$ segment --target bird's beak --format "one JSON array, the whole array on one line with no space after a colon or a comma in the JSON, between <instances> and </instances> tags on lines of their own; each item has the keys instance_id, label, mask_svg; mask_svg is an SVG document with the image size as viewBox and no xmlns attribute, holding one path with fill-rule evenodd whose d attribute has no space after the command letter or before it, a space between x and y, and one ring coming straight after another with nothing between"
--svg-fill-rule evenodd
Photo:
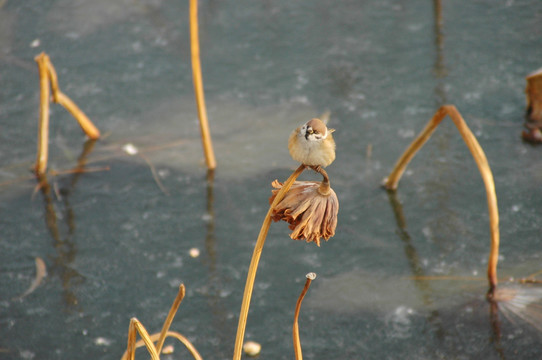
<instances>
[{"instance_id":1,"label":"bird's beak","mask_svg":"<svg viewBox=\"0 0 542 360\"><path fill-rule=\"evenodd\" d=\"M313 131L312 127L308 126L310 127L307 127L305 135L305 137L308 141L308 136L312 134L313 134L314 131Z\"/></svg>"}]
</instances>

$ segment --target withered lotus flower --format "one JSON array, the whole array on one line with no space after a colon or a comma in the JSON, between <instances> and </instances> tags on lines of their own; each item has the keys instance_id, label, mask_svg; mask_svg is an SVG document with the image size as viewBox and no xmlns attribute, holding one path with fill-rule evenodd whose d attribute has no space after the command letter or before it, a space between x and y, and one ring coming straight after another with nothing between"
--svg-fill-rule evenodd
<instances>
[{"instance_id":1,"label":"withered lotus flower","mask_svg":"<svg viewBox=\"0 0 542 360\"><path fill-rule=\"evenodd\" d=\"M283 220L289 223L289 228L294 231L289 236L295 240L301 240L305 239L308 242L314 242L320 247L320 239L323 238L327 241L330 237L334 236L337 223L337 216L339 207L339 203L336 195L327 182L301 181L295 181L290 189L286 194L283 200L276 205L272 212L271 217L275 222ZM283 184L276 180L271 184L275 188L270 199L271 204Z\"/></svg>"}]
</instances>

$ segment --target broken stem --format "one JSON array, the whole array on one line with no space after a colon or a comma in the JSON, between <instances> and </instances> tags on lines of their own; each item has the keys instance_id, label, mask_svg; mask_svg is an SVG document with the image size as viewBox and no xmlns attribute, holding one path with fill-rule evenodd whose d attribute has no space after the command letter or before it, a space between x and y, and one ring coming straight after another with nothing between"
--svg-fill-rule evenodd
<instances>
[{"instance_id":1,"label":"broken stem","mask_svg":"<svg viewBox=\"0 0 542 360\"><path fill-rule=\"evenodd\" d=\"M181 284L176 298L175 299L170 310L162 328L159 338L156 344L156 352L160 355L166 336L169 329L182 300L183 300L185 293L185 288L183 284Z\"/></svg>"},{"instance_id":2,"label":"broken stem","mask_svg":"<svg viewBox=\"0 0 542 360\"><path fill-rule=\"evenodd\" d=\"M497 268L499 249L499 216L493 176L485 154L481 147L455 106L451 105L445 105L440 108L419 135L410 145L400 158L394 167L388 178L384 180L384 187L391 190L396 190L398 183L408 164L419 150L429 138L447 114L453 121L470 151L477 165L483 181L486 191L489 215L491 241L487 272L489 287L488 296L491 297L497 285Z\"/></svg>"},{"instance_id":3,"label":"broken stem","mask_svg":"<svg viewBox=\"0 0 542 360\"><path fill-rule=\"evenodd\" d=\"M296 360L302 360L302 351L300 341L299 332L298 319L302 301L308 290L312 281L316 278L316 273L308 273L306 276L307 279L304 287L297 301L295 310L293 328L293 341L295 356Z\"/></svg>"},{"instance_id":4,"label":"broken stem","mask_svg":"<svg viewBox=\"0 0 542 360\"><path fill-rule=\"evenodd\" d=\"M43 52L34 58L38 65L40 81L40 115L38 133L38 144L37 159L35 167L35 171L37 175L42 175L46 172L48 157L49 117L49 108L50 96L55 103L58 103L68 110L71 114L78 122L82 129L89 138L95 140L100 137L100 132L88 118L70 98L61 92L59 88L57 75L48 55Z\"/></svg>"},{"instance_id":5,"label":"broken stem","mask_svg":"<svg viewBox=\"0 0 542 360\"><path fill-rule=\"evenodd\" d=\"M81 128L89 138L95 140L100 137L100 131L96 127L90 120L70 98L60 91L54 93L57 100L55 101L61 105L70 112L73 117L77 120Z\"/></svg>"},{"instance_id":6,"label":"broken stem","mask_svg":"<svg viewBox=\"0 0 542 360\"><path fill-rule=\"evenodd\" d=\"M174 331L167 331L166 336L175 338L181 342L184 345L194 358L196 360L202 360L201 356L195 347L186 337L179 333ZM146 344L144 340L140 340L135 343L135 348L139 348ZM151 341L156 341L161 334L157 333L149 336ZM128 359L129 353L125 352L120 360L124 360ZM134 340L135 342L135 337Z\"/></svg>"},{"instance_id":7,"label":"broken stem","mask_svg":"<svg viewBox=\"0 0 542 360\"><path fill-rule=\"evenodd\" d=\"M135 352L136 344L135 340L136 338L136 332L139 333L145 345L151 356L151 360L159 360L159 356L149 335L145 328L138 319L134 317L130 322L128 336L128 343L127 347L126 358L130 360L134 360L135 356Z\"/></svg>"},{"instance_id":8,"label":"broken stem","mask_svg":"<svg viewBox=\"0 0 542 360\"><path fill-rule=\"evenodd\" d=\"M61 92L58 83L58 77L55 69L48 55L44 54L43 53L47 67L47 72L52 94L52 98L53 102L58 103L68 110L71 114L78 122L82 129L89 138L95 140L100 137L100 132L88 118L72 100L68 96Z\"/></svg>"},{"instance_id":9,"label":"broken stem","mask_svg":"<svg viewBox=\"0 0 542 360\"><path fill-rule=\"evenodd\" d=\"M249 308L258 265L269 228L272 220L271 215L276 206L283 198L299 175L304 171L306 165L300 165L290 176L276 195L274 200L270 206L262 225L256 243L248 271L246 283L241 307L237 331L235 343L233 359L236 360L240 360Z\"/></svg>"}]
</instances>

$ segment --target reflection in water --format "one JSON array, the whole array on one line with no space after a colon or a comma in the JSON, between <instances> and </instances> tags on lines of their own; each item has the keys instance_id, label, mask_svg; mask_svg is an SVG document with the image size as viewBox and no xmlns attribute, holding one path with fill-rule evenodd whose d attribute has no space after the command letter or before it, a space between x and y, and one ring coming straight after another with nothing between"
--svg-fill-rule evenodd
<instances>
[{"instance_id":1,"label":"reflection in water","mask_svg":"<svg viewBox=\"0 0 542 360\"><path fill-rule=\"evenodd\" d=\"M52 193L51 188L45 175L40 175L39 178L41 191L44 199L46 215L46 224L54 241L54 245L57 255L53 261L52 272L58 274L62 282L64 299L66 305L70 308L77 306L78 302L76 296L72 290L72 286L81 282L82 276L75 270L69 266L75 259L77 250L72 239L75 230L74 215L68 200L67 194L63 191L62 197L66 213L59 218L66 220L65 221L67 228L67 234L63 240L57 221L57 215L52 197ZM57 196L62 195L55 189Z\"/></svg>"},{"instance_id":2,"label":"reflection in water","mask_svg":"<svg viewBox=\"0 0 542 360\"><path fill-rule=\"evenodd\" d=\"M530 325L538 332L542 332L542 312L539 307L542 299L542 288L535 286L524 286L516 284L506 284L495 289L487 298L487 303L489 307L489 319L490 341L500 359L506 359L505 352L506 348L502 343L502 328L501 315L513 325L509 329L523 329L525 325ZM433 306L432 296L434 292L429 285L419 261L418 255L415 248L412 244L410 236L406 230L406 225L401 206L394 191L388 191L389 200L395 215L400 237L405 244L405 253L414 276L416 286L422 291L424 304L428 309L434 308L427 320L433 325L438 339L445 340L448 333L438 310L439 306ZM484 307L477 306L475 307L482 309Z\"/></svg>"},{"instance_id":3,"label":"reflection in water","mask_svg":"<svg viewBox=\"0 0 542 360\"><path fill-rule=\"evenodd\" d=\"M73 290L73 288L83 282L83 276L70 266L75 260L77 252L76 245L72 239L75 233L75 216L69 198L77 183L80 176L84 171L88 155L93 149L96 140L88 140L84 145L81 155L79 156L77 166L72 170L73 174L70 181L69 186L60 189L56 188L56 182L52 189L47 179L45 174L38 177L40 187L44 200L46 225L53 239L55 249L57 254L53 261L52 272L58 274L62 283L64 301L68 309L73 310L82 311L79 306L77 297ZM53 198L53 194L63 203L64 213L58 217ZM66 235L62 235L57 219L64 220L66 227Z\"/></svg>"},{"instance_id":4,"label":"reflection in water","mask_svg":"<svg viewBox=\"0 0 542 360\"><path fill-rule=\"evenodd\" d=\"M207 224L207 230L205 243L207 254L209 259L208 263L210 272L212 278L215 278L216 274L216 264L217 260L215 236L215 228L214 199L214 170L210 169L207 173L207 208L206 206L207 213L206 213L208 221Z\"/></svg>"},{"instance_id":5,"label":"reflection in water","mask_svg":"<svg viewBox=\"0 0 542 360\"><path fill-rule=\"evenodd\" d=\"M449 159L452 135L455 130L443 126L440 131L432 136L432 142L439 151L430 153L426 172L430 172L436 179L425 181L423 194L432 202L436 202L435 206L438 210L438 214L432 217L427 225L428 237L432 242L439 245L443 254L456 247L442 242L448 238L443 238L440 234L446 234L448 230L456 232L459 227L463 233L467 230L456 213L455 213L450 205L450 188L453 183L449 181L441 181L441 179L448 178L454 178L450 175L457 172L457 163ZM434 20L434 35L435 51L436 55L434 63L433 72L436 83L434 93L437 103L437 107L447 104L445 82L448 72L445 65L444 52L443 16L441 0L433 0ZM442 156L451 161L441 161Z\"/></svg>"},{"instance_id":6,"label":"reflection in water","mask_svg":"<svg viewBox=\"0 0 542 360\"><path fill-rule=\"evenodd\" d=\"M207 172L207 198L206 215L207 225L205 243L207 258L207 263L209 270L209 275L208 288L206 292L208 299L208 303L211 309L213 317L213 324L212 328L216 330L219 337L220 337L219 344L226 344L231 341L229 334L231 330L228 325L227 316L227 310L224 305L221 294L223 287L223 281L217 269L217 255L215 231L214 193L214 170L210 168ZM229 349L222 349L223 352L231 350Z\"/></svg>"},{"instance_id":7,"label":"reflection in water","mask_svg":"<svg viewBox=\"0 0 542 360\"><path fill-rule=\"evenodd\" d=\"M406 256L413 275L415 284L422 293L422 302L429 308L435 308L431 312L428 318L428 322L432 324L436 330L436 334L439 339L444 339L445 333L440 316L439 311L434 306L433 300L431 295L433 291L428 281L424 280L425 274L423 268L420 264L419 256L416 249L412 243L411 238L406 229L406 223L403 212L402 206L397 197L396 192L392 190L387 190L388 196L396 221L399 235L405 246L405 254Z\"/></svg>"},{"instance_id":8,"label":"reflection in water","mask_svg":"<svg viewBox=\"0 0 542 360\"><path fill-rule=\"evenodd\" d=\"M499 313L515 327L520 327L525 324L532 326L538 333L542 333L542 313L540 305L542 298L542 288L538 286L525 286L525 284L509 284L498 286L488 299L490 306L490 315L493 332L493 339L498 351L502 353L501 340L501 322L499 317Z\"/></svg>"},{"instance_id":9,"label":"reflection in water","mask_svg":"<svg viewBox=\"0 0 542 360\"><path fill-rule=\"evenodd\" d=\"M388 197L394 213L398 229L398 233L401 239L405 244L405 253L412 272L414 276L415 284L422 293L423 302L428 309L433 309L427 319L435 333L436 338L442 341L446 341L446 337L450 335L441 317L438 306L434 306L433 299L434 290L432 290L420 263L416 249L413 245L410 236L406 230L406 224L401 205L396 196L396 192L392 190L388 190ZM489 310L490 330L491 334L490 343L494 344L495 350L500 359L505 359L503 347L501 344L501 322L499 318L499 309L508 320L513 315L531 324L535 321L542 319L540 313L531 311L531 315L535 320L529 321L525 319L527 302L524 297L518 296L517 292L509 289L499 289L497 291L499 299L493 299L488 302L489 306Z\"/></svg>"},{"instance_id":10,"label":"reflection in water","mask_svg":"<svg viewBox=\"0 0 542 360\"><path fill-rule=\"evenodd\" d=\"M435 25L435 34L436 56L434 67L434 73L437 79L437 84L435 88L435 95L437 99L437 107L447 104L445 85L443 80L447 75L447 71L444 60L444 39L443 28L442 5L441 0L433 0L434 7Z\"/></svg>"},{"instance_id":11,"label":"reflection in water","mask_svg":"<svg viewBox=\"0 0 542 360\"><path fill-rule=\"evenodd\" d=\"M498 354L501 359L505 359L504 352L501 343L501 323L498 315L499 309L497 302L493 301L489 301L489 310L490 322L492 330L493 330L491 338L491 342L495 343L495 348Z\"/></svg>"}]
</instances>

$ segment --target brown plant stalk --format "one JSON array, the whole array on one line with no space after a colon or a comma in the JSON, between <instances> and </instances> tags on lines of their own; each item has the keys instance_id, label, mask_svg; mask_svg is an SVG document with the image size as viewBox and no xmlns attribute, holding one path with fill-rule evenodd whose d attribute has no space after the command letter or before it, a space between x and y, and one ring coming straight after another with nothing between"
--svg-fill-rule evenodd
<instances>
[{"instance_id":1,"label":"brown plant stalk","mask_svg":"<svg viewBox=\"0 0 542 360\"><path fill-rule=\"evenodd\" d=\"M291 174L277 194L266 215L259 233L248 270L247 278L242 302L239 319L235 343L233 359L236 360L241 360L241 355L249 308L258 265L266 238L272 219L272 213L277 204L281 201L299 175L304 171L305 165L302 164Z\"/></svg>"},{"instance_id":2,"label":"brown plant stalk","mask_svg":"<svg viewBox=\"0 0 542 360\"><path fill-rule=\"evenodd\" d=\"M208 121L204 95L202 76L201 72L200 53L198 29L198 0L190 0L190 7L189 11L190 15L190 33L191 53L194 89L198 113L203 146L207 169L212 170L216 168L216 163Z\"/></svg>"},{"instance_id":3,"label":"brown plant stalk","mask_svg":"<svg viewBox=\"0 0 542 360\"><path fill-rule=\"evenodd\" d=\"M312 281L316 278L316 273L308 273L306 276L306 281L303 289L297 301L295 310L293 328L293 341L295 356L296 360L302 360L302 352L299 334L299 330L298 319L302 301L308 290Z\"/></svg>"},{"instance_id":4,"label":"brown plant stalk","mask_svg":"<svg viewBox=\"0 0 542 360\"><path fill-rule=\"evenodd\" d=\"M35 59L38 65L40 84L40 115L38 133L38 143L37 158L35 168L36 174L41 175L45 173L47 167L48 157L49 119L49 103L51 97L53 102L58 103L68 110L73 117L77 120L82 129L89 138L94 140L100 138L100 132L89 119L70 98L60 91L58 84L58 77L48 55L42 52Z\"/></svg>"},{"instance_id":5,"label":"brown plant stalk","mask_svg":"<svg viewBox=\"0 0 542 360\"><path fill-rule=\"evenodd\" d=\"M138 332L140 335L147 349L151 356L151 360L159 360L159 354L157 353L153 343L147 331L138 319L134 317L135 318L131 318L129 327L128 336L128 342L126 354L126 359L130 360L134 360L135 356L136 342L136 336Z\"/></svg>"},{"instance_id":6,"label":"brown plant stalk","mask_svg":"<svg viewBox=\"0 0 542 360\"><path fill-rule=\"evenodd\" d=\"M493 176L485 154L475 137L454 105L446 105L439 108L427 125L405 151L395 165L391 173L384 181L385 188L396 191L398 183L408 164L416 154L431 136L443 119L447 115L451 118L471 153L477 165L485 186L487 198L489 215L491 241L487 272L489 287L488 295L492 295L497 285L497 268L499 249L499 216Z\"/></svg>"},{"instance_id":7,"label":"brown plant stalk","mask_svg":"<svg viewBox=\"0 0 542 360\"><path fill-rule=\"evenodd\" d=\"M153 360L158 359L162 349L165 339L169 336L177 339L182 342L196 360L202 360L201 356L193 345L182 335L169 329L177 311L185 295L185 288L183 284L181 284L177 295L171 307L160 333L149 335L144 327L138 319L132 318L129 326L127 350L123 355L121 359L124 360L133 360L135 355L135 348L145 345ZM143 340L137 342L135 341L138 332ZM154 343L156 340L156 346Z\"/></svg>"},{"instance_id":8,"label":"brown plant stalk","mask_svg":"<svg viewBox=\"0 0 542 360\"><path fill-rule=\"evenodd\" d=\"M166 337L166 334L169 329L177 311L185 295L185 287L182 283L179 287L179 290L166 319L164 323L158 340L156 344L156 349L159 355L160 354Z\"/></svg>"},{"instance_id":9,"label":"brown plant stalk","mask_svg":"<svg viewBox=\"0 0 542 360\"><path fill-rule=\"evenodd\" d=\"M196 360L203 360L203 359L197 350L194 346L186 337L179 333L175 331L166 331L166 338L171 337L176 339L184 345L193 357ZM136 349L146 345L146 341L142 339L135 342L135 347ZM160 335L160 333L156 333L148 336L151 342L156 342ZM126 351L122 356L121 360L127 360L128 353Z\"/></svg>"},{"instance_id":10,"label":"brown plant stalk","mask_svg":"<svg viewBox=\"0 0 542 360\"><path fill-rule=\"evenodd\" d=\"M49 123L49 102L50 94L47 60L47 56L43 53L36 57L36 61L38 66L40 83L40 111L39 116L38 139L37 158L35 166L35 170L36 174L44 174L47 168L48 154Z\"/></svg>"},{"instance_id":11,"label":"brown plant stalk","mask_svg":"<svg viewBox=\"0 0 542 360\"><path fill-rule=\"evenodd\" d=\"M100 137L100 132L90 120L71 99L60 90L58 83L58 77L55 69L49 58L50 57L43 53L37 56L42 56L45 58L47 66L47 73L51 88L53 102L60 104L77 120L82 129L89 138L95 140Z\"/></svg>"}]
</instances>

